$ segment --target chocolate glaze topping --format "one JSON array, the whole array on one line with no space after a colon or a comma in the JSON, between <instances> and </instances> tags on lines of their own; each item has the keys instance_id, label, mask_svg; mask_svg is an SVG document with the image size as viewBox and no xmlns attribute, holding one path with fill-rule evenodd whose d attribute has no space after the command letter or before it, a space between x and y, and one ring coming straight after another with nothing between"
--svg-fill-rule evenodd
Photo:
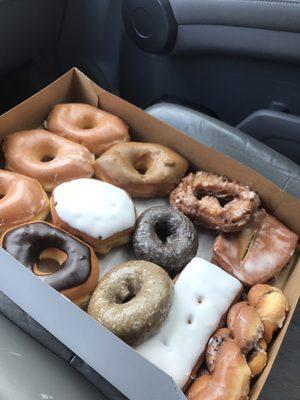
<instances>
[{"instance_id":1,"label":"chocolate glaze topping","mask_svg":"<svg viewBox=\"0 0 300 400\"><path fill-rule=\"evenodd\" d=\"M4 237L2 247L9 253L26 267L33 272L34 267L39 261L39 257L42 251L48 248L57 248L67 253L68 257L66 261L62 264L59 270L48 275L37 275L48 284L59 291L69 289L80 285L87 281L91 271L91 264L89 248L83 243L77 240L73 237L49 224L42 222L32 223L19 226L9 231Z\"/></svg>"}]
</instances>

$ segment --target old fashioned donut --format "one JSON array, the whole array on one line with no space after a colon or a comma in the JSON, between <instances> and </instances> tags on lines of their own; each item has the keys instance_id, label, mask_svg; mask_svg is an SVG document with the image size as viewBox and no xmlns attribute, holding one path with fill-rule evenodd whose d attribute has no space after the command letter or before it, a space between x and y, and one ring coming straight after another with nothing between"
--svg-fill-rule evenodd
<instances>
[{"instance_id":1,"label":"old fashioned donut","mask_svg":"<svg viewBox=\"0 0 300 400\"><path fill-rule=\"evenodd\" d=\"M46 218L49 212L49 201L46 193L38 181L33 179L16 173L0 170L0 192L3 197L0 200L0 234L15 226L26 222L42 220Z\"/></svg>"},{"instance_id":2,"label":"old fashioned donut","mask_svg":"<svg viewBox=\"0 0 300 400\"><path fill-rule=\"evenodd\" d=\"M260 209L254 214L249 223L241 232L233 235L221 235L217 237L213 246L213 251L212 262L218 265L229 273L235 276L246 286L252 286L256 284L266 282L276 274L282 270L290 260L297 246L298 236L292 232L278 220L269 214L264 209Z\"/></svg>"},{"instance_id":3,"label":"old fashioned donut","mask_svg":"<svg viewBox=\"0 0 300 400\"><path fill-rule=\"evenodd\" d=\"M46 191L52 191L55 187L61 183L72 179L84 177L91 177L93 174L93 164L94 157L85 147L59 136L53 134L41 129L36 130L24 131L8 135L4 140L3 145L3 149L6 161L6 169L23 174L36 179L40 182Z\"/></svg>"},{"instance_id":4,"label":"old fashioned donut","mask_svg":"<svg viewBox=\"0 0 300 400\"><path fill-rule=\"evenodd\" d=\"M126 244L130 239L130 235L135 226L136 216L134 204L128 194L123 190L107 183L93 179L78 179L58 185L53 192L50 202L50 206L53 224L63 229L80 238L91 245L96 251L102 254L108 253L113 247L117 247Z\"/></svg>"},{"instance_id":5,"label":"old fashioned donut","mask_svg":"<svg viewBox=\"0 0 300 400\"><path fill-rule=\"evenodd\" d=\"M129 141L128 126L118 117L88 104L70 103L68 104L59 104L55 106L50 113L47 120L47 127L49 131L85 146L93 153L99 155L117 143Z\"/></svg>"},{"instance_id":6,"label":"old fashioned donut","mask_svg":"<svg viewBox=\"0 0 300 400\"><path fill-rule=\"evenodd\" d=\"M93 249L88 245L60 229L46 222L34 222L17 226L6 232L1 239L1 244L4 249L38 277L75 303L80 306L84 306L88 301L97 284L99 275L99 264ZM48 260L48 268L41 268L41 260ZM52 271L53 262L56 262L56 270Z\"/></svg>"},{"instance_id":7,"label":"old fashioned donut","mask_svg":"<svg viewBox=\"0 0 300 400\"><path fill-rule=\"evenodd\" d=\"M142 213L138 219L136 228L133 237L133 247L136 257L139 259L150 261L159 265L167 271L172 278L183 269L197 253L198 243L198 238L197 233L193 225L188 218L178 211L168 206L156 206L148 209Z\"/></svg>"},{"instance_id":8,"label":"old fashioned donut","mask_svg":"<svg viewBox=\"0 0 300 400\"><path fill-rule=\"evenodd\" d=\"M250 218L260 204L260 200L258 195L247 187L232 181L223 176L219 176L211 173L200 171L195 174L191 173L182 180L178 187L173 190L170 195L170 204L182 212L192 220L195 224L199 224L222 232L234 232L239 231L248 223Z\"/></svg>"},{"instance_id":9,"label":"old fashioned donut","mask_svg":"<svg viewBox=\"0 0 300 400\"><path fill-rule=\"evenodd\" d=\"M158 330L162 325L168 315L172 300L173 292L173 284L167 273L160 267L152 263L145 261L129 261L116 267L108 273L100 280L98 285L92 296L88 309L89 315L130 345L135 346L143 341Z\"/></svg>"},{"instance_id":10,"label":"old fashioned donut","mask_svg":"<svg viewBox=\"0 0 300 400\"><path fill-rule=\"evenodd\" d=\"M152 197L167 196L185 174L188 164L186 160L178 154L166 147L158 144L130 142L117 144L107 151L95 161L94 167L96 176L103 180L126 190L132 197Z\"/></svg>"}]
</instances>

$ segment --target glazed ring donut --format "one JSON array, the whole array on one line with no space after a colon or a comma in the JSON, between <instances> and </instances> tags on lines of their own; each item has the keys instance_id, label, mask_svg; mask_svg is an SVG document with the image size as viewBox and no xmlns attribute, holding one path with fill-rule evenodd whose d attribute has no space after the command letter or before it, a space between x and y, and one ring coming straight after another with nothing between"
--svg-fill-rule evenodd
<instances>
[{"instance_id":1,"label":"glazed ring donut","mask_svg":"<svg viewBox=\"0 0 300 400\"><path fill-rule=\"evenodd\" d=\"M47 122L47 127L49 131L85 146L93 153L99 155L115 144L129 141L128 126L118 117L109 113L87 104L70 103L72 104L59 104L54 107L48 117Z\"/></svg>"},{"instance_id":2,"label":"glazed ring donut","mask_svg":"<svg viewBox=\"0 0 300 400\"><path fill-rule=\"evenodd\" d=\"M1 239L1 244L4 249L27 268L48 284L79 306L85 306L97 284L99 276L99 264L93 249L88 245L60 229L55 227L48 223L44 222L35 222L17 226L6 232ZM46 259L50 262L56 261L60 266L58 270L52 272L51 268L45 271L40 266L40 261Z\"/></svg>"},{"instance_id":3,"label":"glazed ring donut","mask_svg":"<svg viewBox=\"0 0 300 400\"><path fill-rule=\"evenodd\" d=\"M98 178L124 189L133 197L152 197L167 196L185 174L188 164L186 160L178 154L166 147L158 144L130 142L115 145L96 160L94 165L95 173Z\"/></svg>"},{"instance_id":4,"label":"glazed ring donut","mask_svg":"<svg viewBox=\"0 0 300 400\"><path fill-rule=\"evenodd\" d=\"M132 200L125 191L107 183L94 179L77 179L69 182L65 182L54 189L50 202L50 206L53 224L80 238L92 246L98 252L102 254L106 254L114 247L120 246L129 242L131 233L134 229L136 220L135 208Z\"/></svg>"},{"instance_id":5,"label":"glazed ring donut","mask_svg":"<svg viewBox=\"0 0 300 400\"><path fill-rule=\"evenodd\" d=\"M174 189L170 195L170 204L182 212L196 224L200 224L212 229L223 232L234 232L239 231L248 223L250 218L260 204L260 197L246 186L230 181L225 176L220 176L210 173L200 171L195 174L191 173L182 180L178 187Z\"/></svg>"},{"instance_id":6,"label":"glazed ring donut","mask_svg":"<svg viewBox=\"0 0 300 400\"><path fill-rule=\"evenodd\" d=\"M156 206L148 209L142 213L138 219L136 229L133 236L133 248L137 258L149 261L159 265L167 271L172 278L183 269L197 253L198 243L198 238L197 233L193 225L188 218L178 211L168 206Z\"/></svg>"},{"instance_id":7,"label":"glazed ring donut","mask_svg":"<svg viewBox=\"0 0 300 400\"><path fill-rule=\"evenodd\" d=\"M40 129L38 130L24 131L8 135L4 140L3 145L3 149L6 161L6 169L26 175L36 179L40 182L46 191L52 191L58 185L63 182L82 177L91 177L93 174L93 165L94 157L85 147L61 137Z\"/></svg>"},{"instance_id":8,"label":"glazed ring donut","mask_svg":"<svg viewBox=\"0 0 300 400\"><path fill-rule=\"evenodd\" d=\"M168 315L172 300L173 292L173 284L167 273L160 267L152 263L145 261L129 261L116 267L108 273L100 280L98 285L92 296L88 309L88 314L128 344L132 346L136 346L158 330L162 325Z\"/></svg>"},{"instance_id":9,"label":"glazed ring donut","mask_svg":"<svg viewBox=\"0 0 300 400\"><path fill-rule=\"evenodd\" d=\"M35 220L42 220L47 217L49 210L49 201L46 193L38 181L25 176L4 170L0 170L0 192L3 197L0 201L0 234L15 226L23 223Z\"/></svg>"}]
</instances>

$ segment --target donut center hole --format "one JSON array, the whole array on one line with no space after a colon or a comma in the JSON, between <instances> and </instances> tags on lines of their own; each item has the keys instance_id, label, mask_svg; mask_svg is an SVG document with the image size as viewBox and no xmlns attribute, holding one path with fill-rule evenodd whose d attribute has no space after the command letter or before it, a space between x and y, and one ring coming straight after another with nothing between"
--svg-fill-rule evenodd
<instances>
[{"instance_id":1,"label":"donut center hole","mask_svg":"<svg viewBox=\"0 0 300 400\"><path fill-rule=\"evenodd\" d=\"M41 162L49 162L53 160L54 158L53 156L49 155L44 155L41 160Z\"/></svg>"},{"instance_id":2,"label":"donut center hole","mask_svg":"<svg viewBox=\"0 0 300 400\"><path fill-rule=\"evenodd\" d=\"M67 253L59 249L55 248L48 248L43 250L40 255L38 261L34 265L33 271L36 275L40 276L53 274L61 269L61 267L68 257Z\"/></svg>"},{"instance_id":3,"label":"donut center hole","mask_svg":"<svg viewBox=\"0 0 300 400\"><path fill-rule=\"evenodd\" d=\"M152 160L149 154L143 154L143 155L136 159L134 163L133 162L133 166L137 172L141 175L145 175L151 166L153 161Z\"/></svg>"},{"instance_id":4,"label":"donut center hole","mask_svg":"<svg viewBox=\"0 0 300 400\"><path fill-rule=\"evenodd\" d=\"M166 222L164 222L160 221L156 223L154 228L156 234L162 243L166 243L169 236L170 237L172 235L173 231L170 225Z\"/></svg>"},{"instance_id":5,"label":"donut center hole","mask_svg":"<svg viewBox=\"0 0 300 400\"><path fill-rule=\"evenodd\" d=\"M201 189L196 189L194 193L195 197L200 201L203 197L208 196L216 198L221 206L222 207L231 202L234 198L234 196L227 194L213 192L208 190L208 191Z\"/></svg>"},{"instance_id":6,"label":"donut center hole","mask_svg":"<svg viewBox=\"0 0 300 400\"><path fill-rule=\"evenodd\" d=\"M119 292L117 294L115 301L118 304L125 304L132 300L134 298L135 298L138 293L140 289L140 287L130 282L119 288Z\"/></svg>"},{"instance_id":7,"label":"donut center hole","mask_svg":"<svg viewBox=\"0 0 300 400\"><path fill-rule=\"evenodd\" d=\"M78 124L81 129L93 129L95 127L95 123L94 122L91 118L86 118L86 117L82 119L81 119Z\"/></svg>"}]
</instances>

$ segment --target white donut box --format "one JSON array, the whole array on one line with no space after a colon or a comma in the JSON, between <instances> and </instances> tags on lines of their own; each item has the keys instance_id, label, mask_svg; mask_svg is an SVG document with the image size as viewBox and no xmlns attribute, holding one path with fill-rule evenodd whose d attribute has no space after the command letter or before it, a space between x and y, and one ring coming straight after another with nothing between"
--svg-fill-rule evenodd
<instances>
[{"instance_id":1,"label":"white donut box","mask_svg":"<svg viewBox=\"0 0 300 400\"><path fill-rule=\"evenodd\" d=\"M185 399L184 394L169 376L153 365L91 318L83 311L30 272L2 249L0 251L0 311L47 347L58 356L70 363L105 394L114 399L147 400L174 400ZM121 117L130 127L131 137L136 140L164 144L186 157L194 167L226 176L239 182L250 186L259 193L265 207L293 231L300 235L300 202L248 167L216 151L201 144L168 125L155 119L136 107L118 97L103 90L77 69L74 68L53 83L0 117L0 132L1 138L10 133L27 129L33 129L42 125L52 107L58 103L74 102L89 103ZM276 283L284 292L289 302L290 310L284 325L268 349L268 364L260 376L251 387L250 399L254 400L258 398L278 352L296 307L299 296L300 284L300 264L298 251L289 265L281 273ZM203 251L209 252L207 246L211 243L209 239L203 242Z\"/></svg>"}]
</instances>

